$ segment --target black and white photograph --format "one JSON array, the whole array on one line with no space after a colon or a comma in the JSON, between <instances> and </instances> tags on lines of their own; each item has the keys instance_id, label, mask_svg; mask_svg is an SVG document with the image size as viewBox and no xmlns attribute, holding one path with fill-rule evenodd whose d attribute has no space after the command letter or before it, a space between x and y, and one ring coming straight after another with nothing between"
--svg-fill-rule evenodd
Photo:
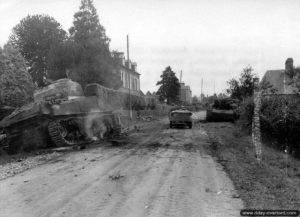
<instances>
[{"instance_id":1,"label":"black and white photograph","mask_svg":"<svg viewBox=\"0 0 300 217\"><path fill-rule=\"evenodd\" d=\"M300 216L300 0L55 0L0 0L0 217L240 217Z\"/></svg>"}]
</instances>

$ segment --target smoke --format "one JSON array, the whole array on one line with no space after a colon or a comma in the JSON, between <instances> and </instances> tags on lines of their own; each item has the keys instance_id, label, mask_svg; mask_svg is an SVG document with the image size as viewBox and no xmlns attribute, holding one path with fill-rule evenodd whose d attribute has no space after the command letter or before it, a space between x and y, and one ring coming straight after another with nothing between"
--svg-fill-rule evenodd
<instances>
[{"instance_id":1,"label":"smoke","mask_svg":"<svg viewBox=\"0 0 300 217\"><path fill-rule=\"evenodd\" d=\"M84 129L87 136L93 140L99 140L104 138L104 134L107 132L108 128L108 127L105 123L103 114L99 113L101 111L97 110L91 110L87 116L85 117L84 124Z\"/></svg>"}]
</instances>

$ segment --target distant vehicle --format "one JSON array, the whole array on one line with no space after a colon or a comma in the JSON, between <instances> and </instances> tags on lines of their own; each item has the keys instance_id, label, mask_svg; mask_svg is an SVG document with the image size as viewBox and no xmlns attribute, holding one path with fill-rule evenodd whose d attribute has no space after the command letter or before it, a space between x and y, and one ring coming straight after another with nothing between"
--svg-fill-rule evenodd
<instances>
[{"instance_id":1,"label":"distant vehicle","mask_svg":"<svg viewBox=\"0 0 300 217\"><path fill-rule=\"evenodd\" d=\"M215 101L211 108L210 107L207 111L206 121L211 122L234 122L238 117L237 111L238 103L239 103L238 100L233 99L229 98L227 98L223 99L215 100Z\"/></svg>"},{"instance_id":2,"label":"distant vehicle","mask_svg":"<svg viewBox=\"0 0 300 217\"><path fill-rule=\"evenodd\" d=\"M191 130L192 126L192 112L183 107L178 107L180 108L172 108L169 113L170 128L172 128L176 126L188 126Z\"/></svg>"}]
</instances>

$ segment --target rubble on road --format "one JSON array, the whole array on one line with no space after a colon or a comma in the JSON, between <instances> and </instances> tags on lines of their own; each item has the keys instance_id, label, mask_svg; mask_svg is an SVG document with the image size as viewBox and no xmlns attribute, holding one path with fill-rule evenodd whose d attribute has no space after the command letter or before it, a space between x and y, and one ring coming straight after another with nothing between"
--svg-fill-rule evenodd
<instances>
[{"instance_id":1,"label":"rubble on road","mask_svg":"<svg viewBox=\"0 0 300 217\"><path fill-rule=\"evenodd\" d=\"M153 120L154 120L153 116L138 116L137 119L140 120L149 122Z\"/></svg>"},{"instance_id":2,"label":"rubble on road","mask_svg":"<svg viewBox=\"0 0 300 217\"><path fill-rule=\"evenodd\" d=\"M120 174L120 172L115 173L117 174L109 175L109 178L114 181L115 180L117 180L124 177L124 176Z\"/></svg>"},{"instance_id":3,"label":"rubble on road","mask_svg":"<svg viewBox=\"0 0 300 217\"><path fill-rule=\"evenodd\" d=\"M126 145L128 142L128 140L123 138L115 138L107 140L114 146Z\"/></svg>"},{"instance_id":4,"label":"rubble on road","mask_svg":"<svg viewBox=\"0 0 300 217\"><path fill-rule=\"evenodd\" d=\"M10 162L1 164L0 167L0 180L2 180L15 175L19 173L23 172L31 168L35 167L55 158L56 158L62 155L62 153L57 152L53 152L51 153L46 153L33 156L20 156L16 159L10 158ZM4 156L0 156L1 158Z\"/></svg>"}]
</instances>

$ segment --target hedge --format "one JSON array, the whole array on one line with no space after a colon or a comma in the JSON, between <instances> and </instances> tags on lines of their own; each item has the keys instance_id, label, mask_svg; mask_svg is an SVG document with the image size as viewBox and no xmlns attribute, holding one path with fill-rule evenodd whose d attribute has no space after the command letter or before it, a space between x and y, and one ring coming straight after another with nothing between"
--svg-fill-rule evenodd
<instances>
[{"instance_id":1,"label":"hedge","mask_svg":"<svg viewBox=\"0 0 300 217\"><path fill-rule=\"evenodd\" d=\"M273 95L263 96L262 101L262 105L260 111L260 117L261 131L264 137L267 137L275 140L274 146L282 150L288 146L289 151L293 153L299 157L300 155L300 96L296 95L277 95ZM253 99L252 97L245 100L242 104L239 110L240 116L239 122L242 127L250 129L251 125L253 116L253 112L254 106Z\"/></svg>"}]
</instances>

